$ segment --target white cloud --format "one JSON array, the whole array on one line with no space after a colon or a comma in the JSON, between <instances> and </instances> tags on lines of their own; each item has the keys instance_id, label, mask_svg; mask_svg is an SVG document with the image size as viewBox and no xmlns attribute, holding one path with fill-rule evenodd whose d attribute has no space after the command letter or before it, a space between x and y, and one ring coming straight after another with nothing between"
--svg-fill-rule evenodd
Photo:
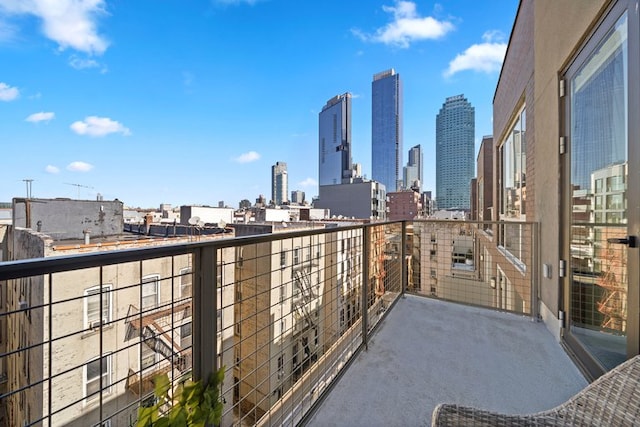
<instances>
[{"instance_id":1,"label":"white cloud","mask_svg":"<svg viewBox=\"0 0 640 427\"><path fill-rule=\"evenodd\" d=\"M95 68L101 66L96 60L92 59L88 59L80 58L74 55L72 55L69 60L69 65L74 68L79 70L80 69Z\"/></svg>"},{"instance_id":2,"label":"white cloud","mask_svg":"<svg viewBox=\"0 0 640 427\"><path fill-rule=\"evenodd\" d=\"M256 161L262 156L258 153L254 151L250 151L246 153L244 153L234 159L236 162L241 163L248 163Z\"/></svg>"},{"instance_id":3,"label":"white cloud","mask_svg":"<svg viewBox=\"0 0 640 427\"><path fill-rule=\"evenodd\" d=\"M93 169L94 166L88 163L80 161L75 161L71 163L66 167L67 170L75 172L87 172Z\"/></svg>"},{"instance_id":4,"label":"white cloud","mask_svg":"<svg viewBox=\"0 0 640 427\"><path fill-rule=\"evenodd\" d=\"M507 43L504 42L502 33L495 31L488 31L483 36L483 43L475 44L466 49L463 53L459 54L449 63L449 67L443 73L445 77L449 77L460 71L469 70L488 73L499 71L503 62L507 47Z\"/></svg>"},{"instance_id":5,"label":"white cloud","mask_svg":"<svg viewBox=\"0 0 640 427\"><path fill-rule=\"evenodd\" d=\"M38 123L43 121L47 122L51 120L55 117L55 113L51 112L37 112L39 113L34 113L28 116L28 117L24 120L29 122Z\"/></svg>"},{"instance_id":6,"label":"white cloud","mask_svg":"<svg viewBox=\"0 0 640 427\"><path fill-rule=\"evenodd\" d=\"M80 135L86 135L94 137L101 137L113 133L119 133L125 136L131 135L130 130L120 123L111 119L106 117L88 116L82 121L77 121L71 124L70 127L74 132Z\"/></svg>"},{"instance_id":7,"label":"white cloud","mask_svg":"<svg viewBox=\"0 0 640 427\"><path fill-rule=\"evenodd\" d=\"M45 172L52 174L58 174L60 171L58 167L51 165L47 165L45 168Z\"/></svg>"},{"instance_id":8,"label":"white cloud","mask_svg":"<svg viewBox=\"0 0 640 427\"><path fill-rule=\"evenodd\" d=\"M42 31L46 37L56 42L61 50L69 48L91 54L102 54L108 47L107 39L97 33L97 22L99 17L106 15L105 0L1 0L0 5L0 12L4 12L8 15L34 15L42 21Z\"/></svg>"},{"instance_id":9,"label":"white cloud","mask_svg":"<svg viewBox=\"0 0 640 427\"><path fill-rule=\"evenodd\" d=\"M372 34L365 33L358 29L352 29L352 33L364 41L378 42L403 48L408 48L411 42L430 39L437 39L442 37L454 29L454 25L450 22L446 21L440 21L430 16L422 17L416 12L416 3L409 1L396 1L395 6L383 6L383 10L388 13L393 14L393 21L385 26L378 29Z\"/></svg>"},{"instance_id":10,"label":"white cloud","mask_svg":"<svg viewBox=\"0 0 640 427\"><path fill-rule=\"evenodd\" d=\"M0 101L11 101L19 97L19 89L15 87L12 87L2 82L0 82Z\"/></svg>"},{"instance_id":11,"label":"white cloud","mask_svg":"<svg viewBox=\"0 0 640 427\"><path fill-rule=\"evenodd\" d=\"M298 183L299 186L304 187L313 187L318 185L317 181L314 179L310 177L309 177L304 180Z\"/></svg>"}]
</instances>

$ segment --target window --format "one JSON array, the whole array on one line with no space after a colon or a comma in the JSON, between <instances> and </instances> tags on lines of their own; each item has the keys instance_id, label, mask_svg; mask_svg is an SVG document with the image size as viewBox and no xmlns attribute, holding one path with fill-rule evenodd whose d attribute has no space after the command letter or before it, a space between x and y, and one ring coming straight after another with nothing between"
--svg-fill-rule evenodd
<instances>
[{"instance_id":1,"label":"window","mask_svg":"<svg viewBox=\"0 0 640 427\"><path fill-rule=\"evenodd\" d=\"M280 266L282 267L286 267L286 251L281 251L280 254Z\"/></svg>"},{"instance_id":2,"label":"window","mask_svg":"<svg viewBox=\"0 0 640 427\"><path fill-rule=\"evenodd\" d=\"M282 355L280 355L277 360L277 365L278 377L279 379L283 377L284 375L284 356Z\"/></svg>"},{"instance_id":3,"label":"window","mask_svg":"<svg viewBox=\"0 0 640 427\"><path fill-rule=\"evenodd\" d=\"M300 248L298 247L297 246L294 250L293 260L293 264L295 265L299 264L300 260Z\"/></svg>"},{"instance_id":4,"label":"window","mask_svg":"<svg viewBox=\"0 0 640 427\"><path fill-rule=\"evenodd\" d=\"M190 267L180 270L180 297L183 298L192 297L192 271Z\"/></svg>"},{"instance_id":5,"label":"window","mask_svg":"<svg viewBox=\"0 0 640 427\"><path fill-rule=\"evenodd\" d=\"M93 287L85 290L84 294L85 296L84 301L85 323L87 328L96 328L103 324L108 323L111 319L111 293L112 285L106 285Z\"/></svg>"},{"instance_id":6,"label":"window","mask_svg":"<svg viewBox=\"0 0 640 427\"><path fill-rule=\"evenodd\" d=\"M141 342L140 347L140 357L141 364L140 368L143 370L153 367L159 360L158 355L155 350L155 342L157 338L152 337Z\"/></svg>"},{"instance_id":7,"label":"window","mask_svg":"<svg viewBox=\"0 0 640 427\"><path fill-rule=\"evenodd\" d=\"M159 291L159 275L154 275L142 278L142 309L146 309L155 307L158 303Z\"/></svg>"},{"instance_id":8,"label":"window","mask_svg":"<svg viewBox=\"0 0 640 427\"><path fill-rule=\"evenodd\" d=\"M184 349L191 347L192 343L192 322L188 322L180 326L180 346ZM220 309L218 312L219 316L218 328L220 326L220 322L221 318ZM217 330L220 332L220 329Z\"/></svg>"},{"instance_id":9,"label":"window","mask_svg":"<svg viewBox=\"0 0 640 427\"><path fill-rule=\"evenodd\" d=\"M94 424L94 426L92 427L111 427L111 421L112 420L108 419L106 420L105 420L100 423Z\"/></svg>"},{"instance_id":10,"label":"window","mask_svg":"<svg viewBox=\"0 0 640 427\"><path fill-rule=\"evenodd\" d=\"M110 393L111 379L111 355L107 354L101 358L97 358L89 361L85 366L85 396L87 400L97 398L101 390L104 395Z\"/></svg>"},{"instance_id":11,"label":"window","mask_svg":"<svg viewBox=\"0 0 640 427\"><path fill-rule=\"evenodd\" d=\"M526 190L526 151L525 112L523 108L517 117L513 125L500 149L502 166L502 214L503 218L511 218L524 219L525 212Z\"/></svg>"}]
</instances>

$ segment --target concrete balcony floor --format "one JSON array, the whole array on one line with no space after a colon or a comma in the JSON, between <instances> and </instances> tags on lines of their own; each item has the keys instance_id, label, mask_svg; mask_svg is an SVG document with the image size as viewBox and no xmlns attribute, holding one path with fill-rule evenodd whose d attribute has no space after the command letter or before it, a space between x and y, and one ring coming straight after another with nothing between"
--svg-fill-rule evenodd
<instances>
[{"instance_id":1,"label":"concrete balcony floor","mask_svg":"<svg viewBox=\"0 0 640 427\"><path fill-rule=\"evenodd\" d=\"M310 426L429 426L433 409L440 402L457 403L505 413L530 413L549 409L562 403L587 385L586 380L542 322L534 322L527 317L409 295L400 299L370 340L368 350L360 353L311 419Z\"/></svg>"}]
</instances>

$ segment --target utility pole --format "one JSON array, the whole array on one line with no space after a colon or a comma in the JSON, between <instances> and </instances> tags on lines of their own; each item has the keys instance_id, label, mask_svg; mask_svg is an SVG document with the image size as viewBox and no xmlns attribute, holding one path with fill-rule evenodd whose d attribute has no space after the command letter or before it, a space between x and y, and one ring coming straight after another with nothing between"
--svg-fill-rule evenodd
<instances>
[{"instance_id":1,"label":"utility pole","mask_svg":"<svg viewBox=\"0 0 640 427\"><path fill-rule=\"evenodd\" d=\"M22 181L26 183L26 187L27 199L30 199L32 196L32 182L35 180L31 179L23 179Z\"/></svg>"}]
</instances>

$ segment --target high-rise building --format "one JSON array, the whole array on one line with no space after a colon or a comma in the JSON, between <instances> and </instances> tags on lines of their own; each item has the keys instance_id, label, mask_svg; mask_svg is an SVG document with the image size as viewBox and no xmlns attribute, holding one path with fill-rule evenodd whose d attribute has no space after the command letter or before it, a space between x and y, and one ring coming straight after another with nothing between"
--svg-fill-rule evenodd
<instances>
[{"instance_id":1,"label":"high-rise building","mask_svg":"<svg viewBox=\"0 0 640 427\"><path fill-rule=\"evenodd\" d=\"M344 178L349 178L352 174L351 143L351 94L346 93L333 97L328 101L319 114L319 185L330 185L341 184Z\"/></svg>"},{"instance_id":2,"label":"high-rise building","mask_svg":"<svg viewBox=\"0 0 640 427\"><path fill-rule=\"evenodd\" d=\"M288 202L288 185L287 164L284 162L276 162L276 164L272 166L272 202L276 205L281 205Z\"/></svg>"},{"instance_id":3,"label":"high-rise building","mask_svg":"<svg viewBox=\"0 0 640 427\"><path fill-rule=\"evenodd\" d=\"M305 200L305 192L304 192L300 190L295 190L291 192L291 202L295 204L301 205L304 204Z\"/></svg>"},{"instance_id":4,"label":"high-rise building","mask_svg":"<svg viewBox=\"0 0 640 427\"><path fill-rule=\"evenodd\" d=\"M436 117L436 203L438 209L470 209L470 181L475 176L474 151L475 121L474 108L462 94L456 96L448 97Z\"/></svg>"},{"instance_id":5,"label":"high-rise building","mask_svg":"<svg viewBox=\"0 0 640 427\"><path fill-rule=\"evenodd\" d=\"M410 189L417 188L417 191L421 191L423 179L423 154L420 145L416 145L409 150L408 155L408 162L404 169L403 180L405 189Z\"/></svg>"},{"instance_id":6,"label":"high-rise building","mask_svg":"<svg viewBox=\"0 0 640 427\"><path fill-rule=\"evenodd\" d=\"M400 76L393 68L374 75L372 85L372 179L383 184L389 193L399 188L400 175L402 168L403 117L402 108L402 87Z\"/></svg>"}]
</instances>

